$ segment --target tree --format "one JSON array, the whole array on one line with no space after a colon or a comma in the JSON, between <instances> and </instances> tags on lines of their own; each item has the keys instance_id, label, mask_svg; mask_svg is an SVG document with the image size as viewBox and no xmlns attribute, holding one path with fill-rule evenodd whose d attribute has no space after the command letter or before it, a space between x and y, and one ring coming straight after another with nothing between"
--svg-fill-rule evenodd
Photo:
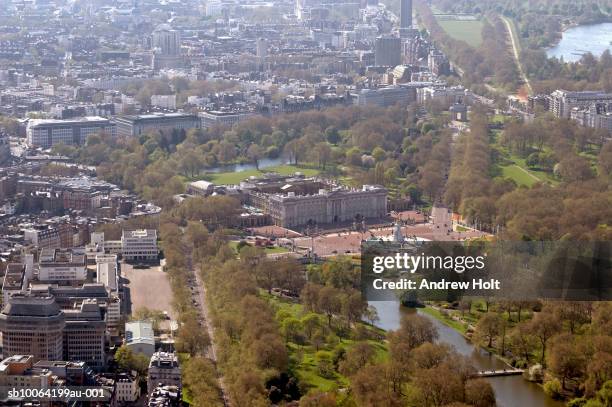
<instances>
[{"instance_id":1,"label":"tree","mask_svg":"<svg viewBox=\"0 0 612 407\"><path fill-rule=\"evenodd\" d=\"M575 337L571 335L566 334L558 336L554 339L547 355L547 366L551 372L561 379L562 387L566 391L567 381L584 375L586 370L587 362L584 351L579 346Z\"/></svg>"},{"instance_id":2,"label":"tree","mask_svg":"<svg viewBox=\"0 0 612 407\"><path fill-rule=\"evenodd\" d=\"M544 311L536 314L532 320L527 324L529 332L539 340L542 352L540 363L545 367L546 355L546 350L548 342L552 336L559 332L561 328L559 321L553 314Z\"/></svg>"},{"instance_id":3,"label":"tree","mask_svg":"<svg viewBox=\"0 0 612 407\"><path fill-rule=\"evenodd\" d=\"M194 405L198 405L215 407L223 405L219 397L220 391L217 384L217 376L214 367L208 358L200 357L192 357L183 362L182 373L182 378L183 386L188 389Z\"/></svg>"},{"instance_id":4,"label":"tree","mask_svg":"<svg viewBox=\"0 0 612 407\"><path fill-rule=\"evenodd\" d=\"M408 314L403 316L400 324L400 328L396 331L391 331L389 334L390 342L404 343L409 351L427 342L434 342L438 337L438 333L433 323L426 318L417 314ZM395 356L400 356L393 351L393 346L391 346L391 353Z\"/></svg>"},{"instance_id":5,"label":"tree","mask_svg":"<svg viewBox=\"0 0 612 407\"><path fill-rule=\"evenodd\" d=\"M332 154L332 150L330 146L325 142L321 142L316 144L313 150L314 156L320 167L325 171L326 165L331 158Z\"/></svg>"},{"instance_id":6,"label":"tree","mask_svg":"<svg viewBox=\"0 0 612 407\"><path fill-rule=\"evenodd\" d=\"M281 331L284 336L286 341L289 342L301 343L303 337L302 332L302 323L298 318L290 317L283 320L281 324Z\"/></svg>"},{"instance_id":7,"label":"tree","mask_svg":"<svg viewBox=\"0 0 612 407\"><path fill-rule=\"evenodd\" d=\"M385 365L380 364L376 365L367 365L358 371L351 379L351 388L358 405L363 406L398 407L402 405L401 395L397 392L393 392L393 387L389 385L389 368Z\"/></svg>"},{"instance_id":8,"label":"tree","mask_svg":"<svg viewBox=\"0 0 612 407\"><path fill-rule=\"evenodd\" d=\"M361 370L364 366L372 361L375 355L375 350L373 346L366 342L358 342L347 351L343 361L341 361L339 365L339 372L346 376L350 376Z\"/></svg>"},{"instance_id":9,"label":"tree","mask_svg":"<svg viewBox=\"0 0 612 407\"><path fill-rule=\"evenodd\" d=\"M502 318L498 314L494 313L487 313L482 317L480 318L476 326L475 332L475 336L481 340L485 341L487 345L486 346L490 348L493 346L493 342L499 335L502 329Z\"/></svg>"},{"instance_id":10,"label":"tree","mask_svg":"<svg viewBox=\"0 0 612 407\"><path fill-rule=\"evenodd\" d=\"M338 144L341 139L337 128L332 126L329 126L325 131L325 135L326 139L329 143L334 145Z\"/></svg>"},{"instance_id":11,"label":"tree","mask_svg":"<svg viewBox=\"0 0 612 407\"><path fill-rule=\"evenodd\" d=\"M263 157L264 153L263 149L258 145L256 144L251 144L248 149L247 152L247 157L252 161L253 161L255 165L257 170L259 170L259 160Z\"/></svg>"},{"instance_id":12,"label":"tree","mask_svg":"<svg viewBox=\"0 0 612 407\"><path fill-rule=\"evenodd\" d=\"M496 404L495 395L490 383L483 379L474 379L472 380L468 380L465 386L465 391L466 395L465 400L468 404L474 407L494 407Z\"/></svg>"},{"instance_id":13,"label":"tree","mask_svg":"<svg viewBox=\"0 0 612 407\"><path fill-rule=\"evenodd\" d=\"M328 322L328 327L332 328L331 327L332 320L333 316L338 314L341 309L341 303L338 290L333 287L325 286L320 291L317 305L320 310L327 316Z\"/></svg>"}]
</instances>

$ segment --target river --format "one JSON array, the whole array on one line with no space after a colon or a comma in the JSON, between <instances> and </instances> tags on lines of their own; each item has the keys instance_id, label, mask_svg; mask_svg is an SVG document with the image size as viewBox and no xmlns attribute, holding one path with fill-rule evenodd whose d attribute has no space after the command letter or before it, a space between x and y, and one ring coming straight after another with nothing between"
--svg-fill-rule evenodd
<instances>
[{"instance_id":1,"label":"river","mask_svg":"<svg viewBox=\"0 0 612 407\"><path fill-rule=\"evenodd\" d=\"M398 301L380 301L371 303L377 310L379 318L377 325L381 328L387 330L393 330L399 327L401 317L406 313L416 312L430 320L437 327L439 334L439 342L450 344L461 354L468 356L472 359L474 367L479 370L496 370L508 368L502 361L480 348L474 346L459 333L426 313L400 306ZM525 380L520 376L507 376L487 379L491 384L495 393L498 407L561 407L565 404L553 400L546 395L538 385Z\"/></svg>"},{"instance_id":2,"label":"river","mask_svg":"<svg viewBox=\"0 0 612 407\"><path fill-rule=\"evenodd\" d=\"M547 50L548 57L553 57L562 58L567 62L577 62L585 53L590 52L598 58L606 49L612 51L612 22L607 23L603 23L575 26L570 28L563 32L561 41L555 46Z\"/></svg>"}]
</instances>

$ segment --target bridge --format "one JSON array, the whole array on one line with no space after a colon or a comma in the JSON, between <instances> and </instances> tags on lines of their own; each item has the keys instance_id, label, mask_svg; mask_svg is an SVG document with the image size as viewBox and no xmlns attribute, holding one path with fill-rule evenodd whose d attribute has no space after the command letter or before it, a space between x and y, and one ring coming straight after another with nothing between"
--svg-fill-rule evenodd
<instances>
[{"instance_id":1,"label":"bridge","mask_svg":"<svg viewBox=\"0 0 612 407\"><path fill-rule=\"evenodd\" d=\"M494 370L489 370L479 371L473 375L475 376L473 377L494 377L505 376L520 375L525 371L521 369L517 369L511 368L510 369Z\"/></svg>"}]
</instances>

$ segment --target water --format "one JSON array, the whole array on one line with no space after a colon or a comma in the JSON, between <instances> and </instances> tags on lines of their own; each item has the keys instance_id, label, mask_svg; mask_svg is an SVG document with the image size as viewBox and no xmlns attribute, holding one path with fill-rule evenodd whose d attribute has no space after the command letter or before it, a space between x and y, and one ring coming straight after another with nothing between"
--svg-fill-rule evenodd
<instances>
[{"instance_id":1,"label":"water","mask_svg":"<svg viewBox=\"0 0 612 407\"><path fill-rule=\"evenodd\" d=\"M239 172L241 172L253 170L257 169L254 163L241 163L239 164L232 164L220 165L212 168L208 168L203 172L212 173ZM263 169L276 166L288 164L290 162L285 158L273 158L275 159L269 158L261 159L259 162L259 170Z\"/></svg>"},{"instance_id":2,"label":"water","mask_svg":"<svg viewBox=\"0 0 612 407\"><path fill-rule=\"evenodd\" d=\"M470 357L474 367L478 370L496 370L508 368L508 366L497 358L466 340L461 334L427 314L416 310L401 307L397 301L381 301L371 303L377 310L379 318L377 325L386 330L393 330L399 327L402 315L412 312L416 312L430 320L437 327L439 334L439 342L450 344L461 354ZM491 383L496 396L497 406L502 407L560 407L564 404L548 398L538 385L525 380L520 376L506 376L486 379Z\"/></svg>"},{"instance_id":3,"label":"water","mask_svg":"<svg viewBox=\"0 0 612 407\"><path fill-rule=\"evenodd\" d=\"M606 49L612 51L612 22L595 24L575 26L565 31L560 42L554 47L547 50L548 57L553 57L562 58L567 62L577 62L585 53L590 52L598 58Z\"/></svg>"}]
</instances>

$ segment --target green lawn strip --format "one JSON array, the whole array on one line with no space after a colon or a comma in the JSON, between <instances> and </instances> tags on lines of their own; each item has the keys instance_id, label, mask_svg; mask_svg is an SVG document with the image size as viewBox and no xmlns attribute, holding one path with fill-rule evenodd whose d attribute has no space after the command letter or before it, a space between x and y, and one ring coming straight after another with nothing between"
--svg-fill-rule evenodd
<instances>
[{"instance_id":1,"label":"green lawn strip","mask_svg":"<svg viewBox=\"0 0 612 407\"><path fill-rule=\"evenodd\" d=\"M502 177L507 178L514 180L517 185L530 187L541 180L535 178L528 173L517 165L513 164L514 165L506 166L502 167Z\"/></svg>"},{"instance_id":2,"label":"green lawn strip","mask_svg":"<svg viewBox=\"0 0 612 407\"><path fill-rule=\"evenodd\" d=\"M456 321L448 317L438 310L431 307L427 306L421 309L421 311L435 318L446 325L456 330L462 334L465 335L467 331L467 326L459 321Z\"/></svg>"},{"instance_id":3,"label":"green lawn strip","mask_svg":"<svg viewBox=\"0 0 612 407\"><path fill-rule=\"evenodd\" d=\"M482 36L483 22L479 20L450 20L438 19L438 22L443 29L453 38L459 40L464 41L469 45L476 48L482 45Z\"/></svg>"},{"instance_id":4,"label":"green lawn strip","mask_svg":"<svg viewBox=\"0 0 612 407\"><path fill-rule=\"evenodd\" d=\"M238 185L242 181L252 176L260 176L266 173L275 172L284 175L291 175L297 172L300 172L306 176L314 176L319 174L320 170L315 168L290 165L279 165L281 166L270 167L258 170L254 169L245 171L218 173L208 173L205 177L215 184L224 185L226 184L231 185Z\"/></svg>"}]
</instances>

